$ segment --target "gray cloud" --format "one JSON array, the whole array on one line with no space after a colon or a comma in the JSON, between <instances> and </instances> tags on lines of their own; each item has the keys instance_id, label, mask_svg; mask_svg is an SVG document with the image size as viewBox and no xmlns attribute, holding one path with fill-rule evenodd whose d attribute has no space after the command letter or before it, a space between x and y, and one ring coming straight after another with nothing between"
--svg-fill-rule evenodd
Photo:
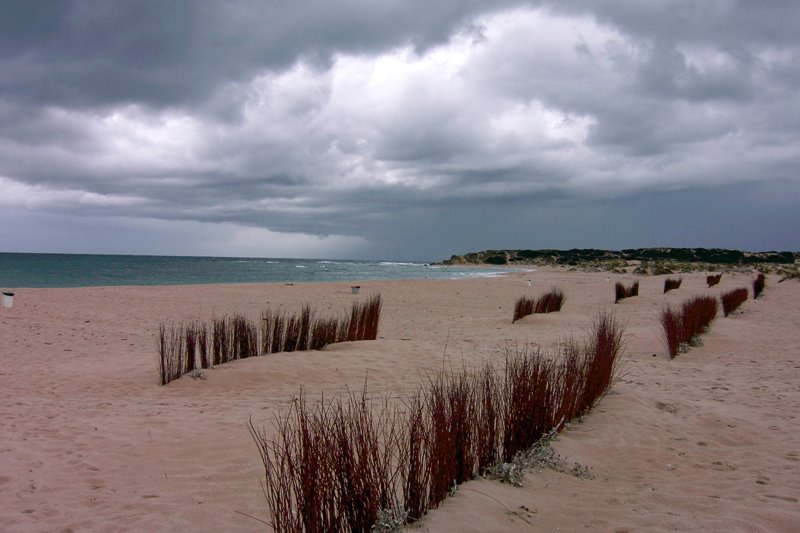
<instances>
[{"instance_id":1,"label":"gray cloud","mask_svg":"<svg viewBox=\"0 0 800 533\"><path fill-rule=\"evenodd\" d=\"M791 2L438 2L109 2L0 2L0 210L26 223L0 235L5 249L46 251L54 246L47 229L57 222L58 243L74 242L76 251L146 252L441 259L455 252L491 247L617 247L663 245L800 248L800 225L785 202L799 199L800 137L800 43L792 24L800 12Z\"/></svg>"}]
</instances>

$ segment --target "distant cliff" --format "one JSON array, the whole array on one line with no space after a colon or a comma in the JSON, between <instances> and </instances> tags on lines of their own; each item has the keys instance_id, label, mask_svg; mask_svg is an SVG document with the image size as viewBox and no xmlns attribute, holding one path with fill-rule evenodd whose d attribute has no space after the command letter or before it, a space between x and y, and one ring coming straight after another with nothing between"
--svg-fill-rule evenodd
<instances>
[{"instance_id":1,"label":"distant cliff","mask_svg":"<svg viewBox=\"0 0 800 533\"><path fill-rule=\"evenodd\" d=\"M508 264L541 264L576 265L589 262L620 261L655 261L696 262L725 265L749 265L762 263L781 264L794 264L796 260L800 260L800 253L787 251L753 252L711 248L639 248L637 249L611 250L583 249L557 250L550 249L528 250L488 250L460 255L454 255L443 263L448 265L483 264L503 265Z\"/></svg>"}]
</instances>

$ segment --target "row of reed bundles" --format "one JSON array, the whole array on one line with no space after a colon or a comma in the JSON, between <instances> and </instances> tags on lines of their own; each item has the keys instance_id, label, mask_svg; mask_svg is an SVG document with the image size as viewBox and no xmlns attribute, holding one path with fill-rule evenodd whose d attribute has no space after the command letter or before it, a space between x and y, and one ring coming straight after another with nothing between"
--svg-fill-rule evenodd
<instances>
[{"instance_id":1,"label":"row of reed bundles","mask_svg":"<svg viewBox=\"0 0 800 533\"><path fill-rule=\"evenodd\" d=\"M492 465L513 460L515 455L533 447L539 440L590 410L611 386L622 350L622 327L611 314L599 314L586 342L568 341L554 354L531 348L507 354L502 371L487 363L476 371L441 372L432 376L427 384L398 404L387 395L376 399L365 394L309 403L302 393L275 425L277 438L271 440L266 431L250 422L251 433L257 444L264 467L264 491L275 532L328 531L370 531L383 510L394 509L402 522L412 523L437 506L460 484L481 475Z\"/></svg>"},{"instance_id":2,"label":"row of reed bundles","mask_svg":"<svg viewBox=\"0 0 800 533\"><path fill-rule=\"evenodd\" d=\"M272 353L323 349L328 344L350 341L373 340L377 337L382 304L380 294L371 297L364 302L354 302L348 315L333 318L317 317L316 312L305 304L298 313L268 310L263 312L260 321L253 321L241 315L227 316L213 319L210 324L199 321L186 323L160 324L157 336L157 353L160 383L164 385L198 368L203 369L235 360Z\"/></svg>"}]
</instances>

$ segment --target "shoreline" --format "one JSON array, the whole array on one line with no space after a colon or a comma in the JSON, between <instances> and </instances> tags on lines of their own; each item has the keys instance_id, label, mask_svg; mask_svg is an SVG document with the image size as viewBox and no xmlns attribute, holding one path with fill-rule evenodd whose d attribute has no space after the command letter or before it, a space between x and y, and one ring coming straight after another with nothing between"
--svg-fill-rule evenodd
<instances>
[{"instance_id":1,"label":"shoreline","mask_svg":"<svg viewBox=\"0 0 800 533\"><path fill-rule=\"evenodd\" d=\"M393 280L363 280L360 296L350 293L350 282L275 283L22 289L12 309L0 309L2 423L0 529L7 531L110 529L121 531L220 530L264 531L264 525L240 513L268 519L259 484L262 469L255 445L246 430L247 419L267 427L303 386L310 398L361 389L367 377L370 390L403 394L440 367L501 360L505 351L531 343L547 347L582 334L599 308L613 310L626 326L625 376L583 422L570 425L554 444L556 452L591 469L595 479L582 480L556 471L529 473L522 489L484 480L467 483L422 521L422 531L535 531L556 529L649 530L672 529L787 530L800 519L797 472L800 395L797 391L800 313L800 284L769 276L763 299L746 301L739 312L716 320L702 345L670 361L658 335L657 314L663 303L677 304L693 294L717 294L750 283L750 274L725 274L719 287L707 288L703 274L685 274L682 289L661 295L664 276L640 276L640 296L613 303L613 281L634 279L632 274L569 272L562 268L538 267L536 272L516 272L492 278ZM343 312L353 301L366 299L372 291L382 293L384 308L377 340L330 345L320 352L281 353L232 362L207 371L205 381L183 377L163 387L157 384L154 335L160 321L183 321L237 312L256 318L265 307L294 309L307 302L324 314ZM565 289L567 299L561 313L534 315L511 324L515 298L547 291L555 284Z\"/></svg>"}]
</instances>

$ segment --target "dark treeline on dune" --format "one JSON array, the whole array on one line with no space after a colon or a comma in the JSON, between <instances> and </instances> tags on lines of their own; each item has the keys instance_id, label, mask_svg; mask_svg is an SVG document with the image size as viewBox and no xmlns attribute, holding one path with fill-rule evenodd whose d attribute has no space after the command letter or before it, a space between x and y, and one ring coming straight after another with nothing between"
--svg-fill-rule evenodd
<instances>
[{"instance_id":1,"label":"dark treeline on dune","mask_svg":"<svg viewBox=\"0 0 800 533\"><path fill-rule=\"evenodd\" d=\"M558 250L550 249L531 250L527 249L515 250L488 250L453 256L443 264L547 264L575 265L582 262L620 260L629 261L659 261L698 262L729 265L766 263L783 264L793 264L800 256L800 252L779 251L755 252L713 248L638 248L618 250L581 249Z\"/></svg>"}]
</instances>

